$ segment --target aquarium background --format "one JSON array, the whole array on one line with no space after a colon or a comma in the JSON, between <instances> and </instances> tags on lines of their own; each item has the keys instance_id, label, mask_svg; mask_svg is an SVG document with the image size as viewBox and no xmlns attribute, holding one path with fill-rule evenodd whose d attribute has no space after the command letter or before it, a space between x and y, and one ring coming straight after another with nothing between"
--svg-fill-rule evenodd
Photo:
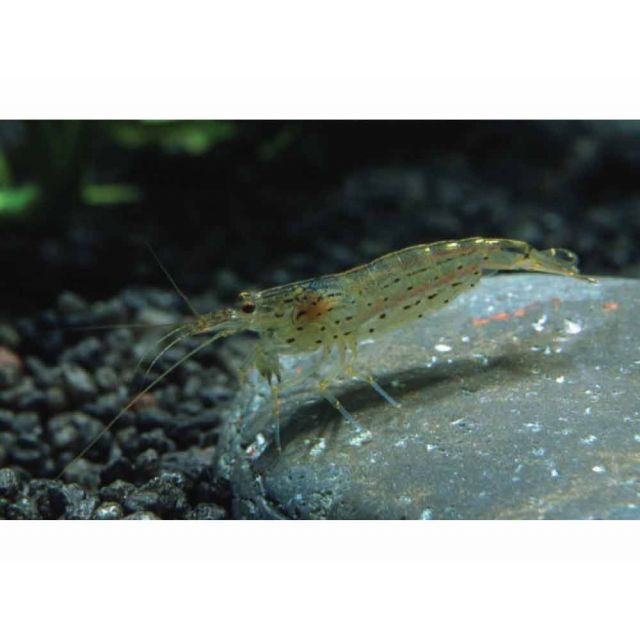
<instances>
[{"instance_id":1,"label":"aquarium background","mask_svg":"<svg viewBox=\"0 0 640 640\"><path fill-rule=\"evenodd\" d=\"M0 265L3 275L3 316L35 310L53 302L64 289L90 300L104 299L129 285L166 286L167 282L145 245L150 244L183 288L190 293L213 291L224 301L244 287L262 287L347 268L406 245L475 235L516 237L540 246L567 246L579 254L583 270L596 274L638 275L640 271L640 123L612 121L430 121L228 122L206 121L7 121L0 123Z\"/></svg>"},{"instance_id":2,"label":"aquarium background","mask_svg":"<svg viewBox=\"0 0 640 640\"><path fill-rule=\"evenodd\" d=\"M247 498L244 488L260 486L253 476L239 483L224 465L230 450L238 454L232 415L245 422L253 409L243 399L252 338L239 336L208 347L169 373L93 444L99 434L138 392L201 343L197 335L173 347L144 374L157 349L163 325L185 322L191 312L162 271L167 270L201 313L230 305L241 290L253 290L346 269L407 245L479 235L523 239L539 247L567 247L578 254L586 274L640 276L640 124L634 122L349 121L317 122L64 121L10 122L0 122L0 263L3 299L0 308L0 519L213 519L237 517L283 517L274 495ZM611 347L618 338L621 319L599 344L618 373L621 359ZM350 517L395 517L360 502ZM289 430L298 433L315 425L306 418ZM585 394L574 394L577 411L584 412ZM627 511L613 511L597 517L627 517ZM504 387L515 379L510 369L505 372ZM445 508L437 517L459 517ZM608 299L605 309L619 308ZM597 357L597 372L606 357Z\"/></svg>"}]
</instances>

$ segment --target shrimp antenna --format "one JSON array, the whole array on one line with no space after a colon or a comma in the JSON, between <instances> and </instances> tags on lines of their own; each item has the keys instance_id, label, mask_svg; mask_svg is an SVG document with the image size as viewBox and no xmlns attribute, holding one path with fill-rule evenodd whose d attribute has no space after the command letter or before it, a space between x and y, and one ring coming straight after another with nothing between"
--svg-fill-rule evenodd
<instances>
[{"instance_id":1,"label":"shrimp antenna","mask_svg":"<svg viewBox=\"0 0 640 640\"><path fill-rule=\"evenodd\" d=\"M115 423L147 393L174 370L197 353L217 340L233 332L223 330L217 333L192 350L173 364L154 380L127 402L127 403L109 423L68 463L67 463L56 477L56 479L60 479L71 465L76 461L81 458L112 428ZM180 340L189 336L190 332L186 331L176 340L172 344L172 346Z\"/></svg>"},{"instance_id":2,"label":"shrimp antenna","mask_svg":"<svg viewBox=\"0 0 640 640\"><path fill-rule=\"evenodd\" d=\"M176 291L185 302L191 311L195 318L199 318L201 314L197 311L187 296L179 287L171 275L162 263L150 244L147 241L145 244L157 263Z\"/></svg>"}]
</instances>

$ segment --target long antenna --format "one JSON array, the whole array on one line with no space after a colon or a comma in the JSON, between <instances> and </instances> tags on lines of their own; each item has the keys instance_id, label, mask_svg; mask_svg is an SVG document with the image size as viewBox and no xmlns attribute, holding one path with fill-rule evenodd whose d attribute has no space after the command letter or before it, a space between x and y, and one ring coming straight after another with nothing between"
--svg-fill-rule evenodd
<instances>
[{"instance_id":1,"label":"long antenna","mask_svg":"<svg viewBox=\"0 0 640 640\"><path fill-rule=\"evenodd\" d=\"M109 423L99 431L99 432L70 462L66 464L56 477L56 479L60 479L71 465L76 461L84 456L113 426L142 396L151 390L174 370L190 358L203 349L217 340L229 334L229 332L222 331L215 334L181 358L167 369L159 376L133 397L127 403ZM188 337L189 333L185 333L179 339Z\"/></svg>"},{"instance_id":2,"label":"long antenna","mask_svg":"<svg viewBox=\"0 0 640 640\"><path fill-rule=\"evenodd\" d=\"M168 279L176 291L182 298L188 306L195 318L199 318L200 314L195 308L189 299L183 291L179 287L171 275L161 262L158 256L149 243L145 242L148 249L156 261L160 268Z\"/></svg>"}]
</instances>

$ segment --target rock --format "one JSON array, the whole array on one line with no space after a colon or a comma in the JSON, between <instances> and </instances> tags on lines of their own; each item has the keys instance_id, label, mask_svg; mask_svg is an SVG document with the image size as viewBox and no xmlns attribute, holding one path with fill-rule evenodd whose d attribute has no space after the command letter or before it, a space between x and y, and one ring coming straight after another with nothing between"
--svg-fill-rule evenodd
<instances>
[{"instance_id":1,"label":"rock","mask_svg":"<svg viewBox=\"0 0 640 640\"><path fill-rule=\"evenodd\" d=\"M116 391L121 381L115 371L110 367L105 366L103 367L99 367L95 372L94 377L97 384L102 391Z\"/></svg>"},{"instance_id":2,"label":"rock","mask_svg":"<svg viewBox=\"0 0 640 640\"><path fill-rule=\"evenodd\" d=\"M34 499L29 497L22 497L12 504L9 504L5 509L5 515L7 519L26 520L31 520L42 519Z\"/></svg>"},{"instance_id":3,"label":"rock","mask_svg":"<svg viewBox=\"0 0 640 640\"><path fill-rule=\"evenodd\" d=\"M160 518L155 514L151 512L146 512L142 511L140 512L136 512L129 515L124 518L127 520L159 520Z\"/></svg>"},{"instance_id":4,"label":"rock","mask_svg":"<svg viewBox=\"0 0 640 640\"><path fill-rule=\"evenodd\" d=\"M8 468L0 469L0 498L6 498L13 501L20 491L20 483L18 474L12 469Z\"/></svg>"},{"instance_id":5,"label":"rock","mask_svg":"<svg viewBox=\"0 0 640 640\"><path fill-rule=\"evenodd\" d=\"M83 340L76 345L66 350L62 356L61 361L65 364L74 364L89 368L93 368L99 365L105 349L99 340L94 335Z\"/></svg>"},{"instance_id":6,"label":"rock","mask_svg":"<svg viewBox=\"0 0 640 640\"><path fill-rule=\"evenodd\" d=\"M71 315L87 311L88 307L87 302L75 293L68 291L64 291L58 296L57 303L57 307L59 312L64 315Z\"/></svg>"},{"instance_id":7,"label":"rock","mask_svg":"<svg viewBox=\"0 0 640 640\"><path fill-rule=\"evenodd\" d=\"M94 519L101 520L110 520L121 519L124 514L122 507L118 503L112 502L102 502L96 509L94 515Z\"/></svg>"},{"instance_id":8,"label":"rock","mask_svg":"<svg viewBox=\"0 0 640 640\"><path fill-rule=\"evenodd\" d=\"M225 509L217 504L207 503L201 503L187 513L186 519L195 520L220 520L228 517Z\"/></svg>"},{"instance_id":9,"label":"rock","mask_svg":"<svg viewBox=\"0 0 640 640\"><path fill-rule=\"evenodd\" d=\"M128 482L119 479L114 481L110 484L101 488L99 492L101 499L106 502L111 502L122 503L130 493L135 490L135 486Z\"/></svg>"},{"instance_id":10,"label":"rock","mask_svg":"<svg viewBox=\"0 0 640 640\"><path fill-rule=\"evenodd\" d=\"M19 356L9 348L4 346L0 346L0 389L8 389L17 385L20 380L22 375L23 363Z\"/></svg>"},{"instance_id":11,"label":"rock","mask_svg":"<svg viewBox=\"0 0 640 640\"><path fill-rule=\"evenodd\" d=\"M65 363L62 368L63 379L66 387L73 399L78 402L82 402L94 398L96 394L96 387L91 377L86 370L79 366Z\"/></svg>"},{"instance_id":12,"label":"rock","mask_svg":"<svg viewBox=\"0 0 640 640\"><path fill-rule=\"evenodd\" d=\"M272 420L269 398L245 391L230 419L247 422L241 435L232 427L226 427L217 471L231 482L235 517L393 519L435 519L640 518L640 409L637 402L640 379L640 281L604 278L597 286L569 278L534 275L513 275L484 279L476 289L429 318L361 347L357 363L371 366L380 385L403 404L399 410L377 396L369 386L352 382L335 385L335 392L362 427L355 430L314 392L293 391L282 409L282 454L269 445ZM309 364L305 359L292 359L289 368Z\"/></svg>"},{"instance_id":13,"label":"rock","mask_svg":"<svg viewBox=\"0 0 640 640\"><path fill-rule=\"evenodd\" d=\"M20 344L20 336L16 329L10 325L5 323L0 323L0 345L7 347L13 350L17 349Z\"/></svg>"}]
</instances>

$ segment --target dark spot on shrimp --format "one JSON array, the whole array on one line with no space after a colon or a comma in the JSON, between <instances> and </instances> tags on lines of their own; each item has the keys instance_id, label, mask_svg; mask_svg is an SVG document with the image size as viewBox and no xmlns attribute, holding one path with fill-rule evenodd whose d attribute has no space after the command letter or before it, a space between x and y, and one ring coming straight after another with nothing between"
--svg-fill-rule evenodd
<instances>
[{"instance_id":1,"label":"dark spot on shrimp","mask_svg":"<svg viewBox=\"0 0 640 640\"><path fill-rule=\"evenodd\" d=\"M284 317L284 313L282 312L277 312L273 315L277 318L281 318Z\"/></svg>"},{"instance_id":2,"label":"dark spot on shrimp","mask_svg":"<svg viewBox=\"0 0 640 640\"><path fill-rule=\"evenodd\" d=\"M398 277L396 277L393 282L396 283L400 282L400 278Z\"/></svg>"},{"instance_id":3,"label":"dark spot on shrimp","mask_svg":"<svg viewBox=\"0 0 640 640\"><path fill-rule=\"evenodd\" d=\"M403 306L403 310L407 310L411 308L413 306L412 304L408 304Z\"/></svg>"},{"instance_id":4,"label":"dark spot on shrimp","mask_svg":"<svg viewBox=\"0 0 640 640\"><path fill-rule=\"evenodd\" d=\"M427 296L429 300L431 300L438 296L438 292L431 294Z\"/></svg>"},{"instance_id":5,"label":"dark spot on shrimp","mask_svg":"<svg viewBox=\"0 0 640 640\"><path fill-rule=\"evenodd\" d=\"M288 343L292 343L295 342L295 338L291 337L293 338L289 338L285 341Z\"/></svg>"},{"instance_id":6,"label":"dark spot on shrimp","mask_svg":"<svg viewBox=\"0 0 640 640\"><path fill-rule=\"evenodd\" d=\"M369 328L369 333L374 333L375 329L373 328Z\"/></svg>"},{"instance_id":7,"label":"dark spot on shrimp","mask_svg":"<svg viewBox=\"0 0 640 640\"><path fill-rule=\"evenodd\" d=\"M347 331L342 334L345 336L347 336L351 334L353 332L349 331Z\"/></svg>"},{"instance_id":8,"label":"dark spot on shrimp","mask_svg":"<svg viewBox=\"0 0 640 640\"><path fill-rule=\"evenodd\" d=\"M464 284L464 283L459 281L451 284L451 286L452 288L460 286Z\"/></svg>"},{"instance_id":9,"label":"dark spot on shrimp","mask_svg":"<svg viewBox=\"0 0 640 640\"><path fill-rule=\"evenodd\" d=\"M319 339L314 342L317 344L322 344L323 341L320 339Z\"/></svg>"},{"instance_id":10,"label":"dark spot on shrimp","mask_svg":"<svg viewBox=\"0 0 640 640\"><path fill-rule=\"evenodd\" d=\"M386 313L383 313L379 315L379 319L383 319L386 318Z\"/></svg>"},{"instance_id":11,"label":"dark spot on shrimp","mask_svg":"<svg viewBox=\"0 0 640 640\"><path fill-rule=\"evenodd\" d=\"M406 290L409 291L413 290L414 287L411 285L409 286L408 286Z\"/></svg>"},{"instance_id":12,"label":"dark spot on shrimp","mask_svg":"<svg viewBox=\"0 0 640 640\"><path fill-rule=\"evenodd\" d=\"M347 321L349 321L353 319L353 316L346 316L345 319Z\"/></svg>"}]
</instances>

